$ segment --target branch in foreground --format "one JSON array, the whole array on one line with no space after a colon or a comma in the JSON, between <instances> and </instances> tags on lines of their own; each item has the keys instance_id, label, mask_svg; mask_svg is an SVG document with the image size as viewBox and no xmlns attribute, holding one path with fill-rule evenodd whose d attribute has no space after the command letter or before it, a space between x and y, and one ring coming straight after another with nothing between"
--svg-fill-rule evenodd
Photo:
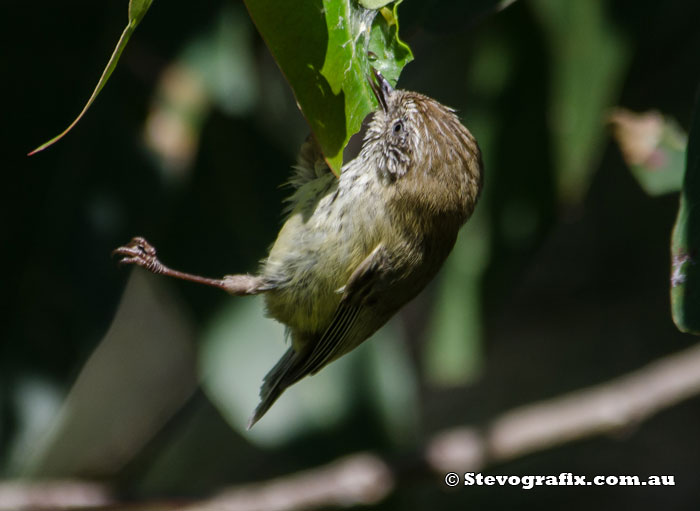
<instances>
[{"instance_id":1,"label":"branch in foreground","mask_svg":"<svg viewBox=\"0 0 700 511\"><path fill-rule=\"evenodd\" d=\"M374 455L362 453L343 458L321 467L278 478L271 481L232 488L211 499L185 508L186 511L280 511L308 509L321 509L330 506L344 507L373 504L385 498L395 486L392 471L386 463Z\"/></svg>"},{"instance_id":2,"label":"branch in foreground","mask_svg":"<svg viewBox=\"0 0 700 511\"><path fill-rule=\"evenodd\" d=\"M429 441L425 451L417 454L418 465L424 467L426 473L435 472L442 477L448 472L480 471L493 464L507 461L587 437L617 431L635 426L659 412L700 393L700 344L682 352L660 359L643 368L605 383L504 413L483 428L469 427L452 429L438 434ZM294 511L335 506L370 505L382 500L392 492L405 470L403 465L389 463L374 454L358 453L320 467L264 482L233 487L209 499L196 503L181 503L176 506L151 503L130 506L128 510L178 509L190 511ZM37 509L44 509L51 503L61 506L76 505L65 498L55 499L56 491L37 499L37 483L0 483L0 509L15 509L30 503ZM107 496L91 497L92 505L99 505ZM112 505L108 509L115 511L120 507ZM10 501L14 506L4 507Z\"/></svg>"},{"instance_id":3,"label":"branch in foreground","mask_svg":"<svg viewBox=\"0 0 700 511\"><path fill-rule=\"evenodd\" d=\"M433 469L438 471L476 469L493 463L507 461L559 445L599 434L614 432L637 425L660 411L700 393L700 344L686 350L660 359L638 370L601 384L538 403L527 405L506 413L492 421L482 434L471 428L450 430L435 436L428 446L427 459Z\"/></svg>"},{"instance_id":4,"label":"branch in foreground","mask_svg":"<svg viewBox=\"0 0 700 511\"><path fill-rule=\"evenodd\" d=\"M472 427L451 429L438 434L429 441L425 452L419 455L426 467L442 476L447 472L479 471L493 464L511 460L539 451L595 435L618 431L638 424L663 410L700 393L700 344L689 349L658 360L641 369L604 383L549 400L524 406L501 415L483 429ZM393 491L401 467L391 465L376 455L361 453L344 458L324 466L266 482L235 487L209 500L187 507L188 511L222 510L227 511L290 511L327 506L373 504L379 502Z\"/></svg>"}]
</instances>

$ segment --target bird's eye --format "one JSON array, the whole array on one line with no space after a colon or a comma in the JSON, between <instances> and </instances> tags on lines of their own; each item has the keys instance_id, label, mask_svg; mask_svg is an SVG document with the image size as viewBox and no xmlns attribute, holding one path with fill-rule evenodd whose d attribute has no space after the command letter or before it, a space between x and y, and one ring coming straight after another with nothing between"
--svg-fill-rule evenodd
<instances>
[{"instance_id":1,"label":"bird's eye","mask_svg":"<svg viewBox=\"0 0 700 511\"><path fill-rule=\"evenodd\" d=\"M399 121L395 123L393 127L393 132L396 134L400 133L403 129L403 123L400 121Z\"/></svg>"}]
</instances>

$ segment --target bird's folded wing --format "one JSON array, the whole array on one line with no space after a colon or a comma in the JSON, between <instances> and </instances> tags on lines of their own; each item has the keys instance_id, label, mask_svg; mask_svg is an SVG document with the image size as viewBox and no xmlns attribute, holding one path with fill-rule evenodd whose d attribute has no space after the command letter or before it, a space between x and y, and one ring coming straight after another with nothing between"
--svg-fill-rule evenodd
<instances>
[{"instance_id":1,"label":"bird's folded wing","mask_svg":"<svg viewBox=\"0 0 700 511\"><path fill-rule=\"evenodd\" d=\"M360 312L378 284L383 281L382 273L386 268L386 256L383 247L380 243L363 261L353 272L342 290L343 295L332 320L319 340L309 347L309 351L303 355L303 361L295 370L295 380L307 375L315 373L328 363L355 346L348 347L347 342L354 340L348 335L352 332Z\"/></svg>"}]
</instances>

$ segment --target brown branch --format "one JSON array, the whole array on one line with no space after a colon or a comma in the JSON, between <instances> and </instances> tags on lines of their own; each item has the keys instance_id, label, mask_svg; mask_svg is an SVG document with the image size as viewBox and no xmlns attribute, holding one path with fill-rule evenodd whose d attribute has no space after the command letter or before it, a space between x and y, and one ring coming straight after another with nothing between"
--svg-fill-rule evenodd
<instances>
[{"instance_id":1,"label":"brown branch","mask_svg":"<svg viewBox=\"0 0 700 511\"><path fill-rule=\"evenodd\" d=\"M468 427L451 429L438 434L429 441L425 452L421 456L431 470L443 476L448 472L479 471L492 464L506 461L587 437L621 430L638 424L663 410L700 393L700 344L689 349L658 360L638 370L605 383L574 392L549 400L525 406L505 413L494 420L485 428ZM289 511L338 505L346 506L376 504L393 491L399 470L377 456L363 453L344 458L327 465L270 481L235 487L207 501L188 507L188 511L220 510L225 511Z\"/></svg>"},{"instance_id":2,"label":"brown branch","mask_svg":"<svg viewBox=\"0 0 700 511\"><path fill-rule=\"evenodd\" d=\"M232 488L209 500L187 507L185 511L279 511L326 508L330 506L344 507L354 505L369 505L382 500L391 492L394 486L392 471L386 463L374 455L361 453L337 460L327 465L265 482Z\"/></svg>"},{"instance_id":3,"label":"brown branch","mask_svg":"<svg viewBox=\"0 0 700 511\"><path fill-rule=\"evenodd\" d=\"M71 507L106 506L113 502L112 496L107 488L102 484L73 480L60 480L27 482L19 480L0 481L0 510L4 511L17 510L62 509Z\"/></svg>"},{"instance_id":4,"label":"brown branch","mask_svg":"<svg viewBox=\"0 0 700 511\"><path fill-rule=\"evenodd\" d=\"M686 350L655 361L643 368L605 383L507 412L492 421L484 428L468 427L451 429L438 434L428 442L426 450L418 455L428 470L443 476L448 472L480 471L491 465L595 435L614 432L635 426L659 412L700 393L700 344ZM370 505L381 501L393 491L401 473L401 466L393 465L373 454L361 453L337 460L327 465L264 482L233 487L211 498L192 504L182 503L176 508L191 511L288 511L335 506ZM0 509L6 509L2 501L8 499L8 487L0 486ZM33 500L37 508L54 498ZM15 505L22 502L17 493L11 491ZM138 506L129 509L152 509L153 502L142 507ZM24 493L30 494L31 484L24 485Z\"/></svg>"},{"instance_id":5,"label":"brown branch","mask_svg":"<svg viewBox=\"0 0 700 511\"><path fill-rule=\"evenodd\" d=\"M637 425L660 411L700 393L700 345L695 345L687 350L662 358L640 369L607 382L545 401L528 405L505 413L491 422L483 433L473 428L459 428L439 434L430 441L426 455L431 467L437 471L479 469L489 464L511 460L532 453L591 436L618 431Z\"/></svg>"}]
</instances>

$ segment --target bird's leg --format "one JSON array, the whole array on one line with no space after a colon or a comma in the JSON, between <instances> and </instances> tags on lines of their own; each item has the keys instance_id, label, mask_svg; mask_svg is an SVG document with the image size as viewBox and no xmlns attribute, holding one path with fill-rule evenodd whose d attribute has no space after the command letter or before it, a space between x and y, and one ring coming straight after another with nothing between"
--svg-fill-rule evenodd
<instances>
[{"instance_id":1,"label":"bird's leg","mask_svg":"<svg viewBox=\"0 0 700 511\"><path fill-rule=\"evenodd\" d=\"M156 249L148 241L141 237L134 237L129 243L114 250L112 254L120 257L118 265L133 264L153 273L163 275L222 289L233 295L250 295L257 294L265 290L263 279L257 276L243 274L237 275L227 275L220 279L207 278L174 270L161 263L156 255Z\"/></svg>"}]
</instances>

